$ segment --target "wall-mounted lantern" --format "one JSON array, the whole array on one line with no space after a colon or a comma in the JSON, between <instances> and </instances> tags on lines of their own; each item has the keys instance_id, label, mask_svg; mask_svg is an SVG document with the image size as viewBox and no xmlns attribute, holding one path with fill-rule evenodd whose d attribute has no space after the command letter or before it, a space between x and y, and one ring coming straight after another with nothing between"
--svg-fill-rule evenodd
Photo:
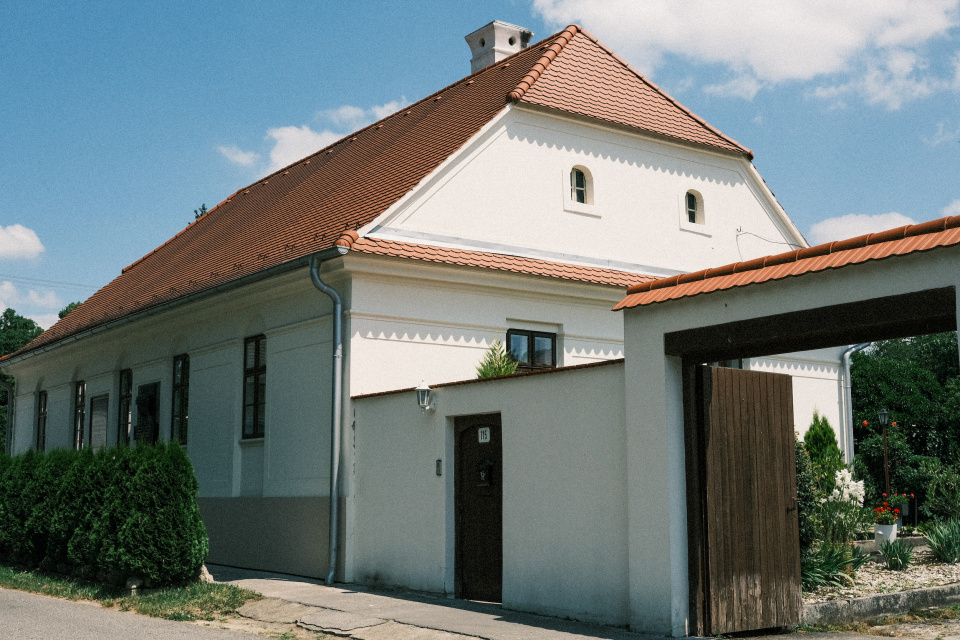
<instances>
[{"instance_id":1,"label":"wall-mounted lantern","mask_svg":"<svg viewBox=\"0 0 960 640\"><path fill-rule=\"evenodd\" d=\"M419 406L422 412L433 408L432 406L433 395L429 386L427 386L425 382L421 381L420 385L416 388L417 400Z\"/></svg>"}]
</instances>

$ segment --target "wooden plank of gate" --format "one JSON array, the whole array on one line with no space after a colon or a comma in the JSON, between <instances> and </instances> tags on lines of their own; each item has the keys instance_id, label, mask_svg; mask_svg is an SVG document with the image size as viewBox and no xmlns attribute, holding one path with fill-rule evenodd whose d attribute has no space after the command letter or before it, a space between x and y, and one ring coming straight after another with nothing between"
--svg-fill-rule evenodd
<instances>
[{"instance_id":1,"label":"wooden plank of gate","mask_svg":"<svg viewBox=\"0 0 960 640\"><path fill-rule=\"evenodd\" d=\"M745 405L742 386L742 378L737 371L728 369L723 371L729 380L733 395L731 403L733 410L732 420L730 426L731 446L728 450L727 462L733 472L734 478L733 491L728 503L728 530L737 534L729 536L734 550L731 575L734 581L736 593L736 627L730 630L741 629L747 621L747 610L749 606L749 595L746 580L745 568L747 557L747 550L744 540L743 522L738 516L737 507L748 493L748 482L743 465L738 463L743 447L743 423L745 416Z\"/></svg>"},{"instance_id":2,"label":"wooden plank of gate","mask_svg":"<svg viewBox=\"0 0 960 640\"><path fill-rule=\"evenodd\" d=\"M704 375L710 378L711 387L709 397L704 398L710 410L704 421L708 434L708 455L707 466L709 514L708 545L708 554L710 570L709 595L710 617L710 634L717 634L727 627L729 612L727 607L731 604L732 596L727 590L726 578L729 549L725 544L726 540L722 534L725 523L722 510L728 483L727 470L722 463L726 450L725 418L720 410L724 405L722 400L726 393L726 389L714 368L707 368Z\"/></svg>"},{"instance_id":3,"label":"wooden plank of gate","mask_svg":"<svg viewBox=\"0 0 960 640\"><path fill-rule=\"evenodd\" d=\"M718 370L718 374L725 380L725 403L728 409L725 415L724 429L727 435L726 446L722 462L728 473L729 481L726 488L723 508L725 533L721 533L727 540L728 551L725 577L728 582L731 595L725 629L730 632L738 627L742 609L742 592L737 569L741 561L741 550L737 536L728 534L736 530L736 516L733 508L740 492L742 484L738 466L729 463L736 459L737 439L736 427L740 417L740 407L737 398L739 390L735 380L730 376L728 371Z\"/></svg>"},{"instance_id":4,"label":"wooden plank of gate","mask_svg":"<svg viewBox=\"0 0 960 640\"><path fill-rule=\"evenodd\" d=\"M788 524L787 538L784 542L784 548L790 562L787 566L791 572L791 578L787 582L787 616L783 621L783 625L791 625L799 622L802 611L802 599L800 579L799 529L795 497L797 495L795 458L792 428L787 430L789 436L783 449L784 454L787 458L784 465L786 476L786 490L783 495L787 498L789 505L792 509L792 517L785 520ZM784 382L787 391L783 408L784 424L792 426L794 414L792 387L792 379L787 378Z\"/></svg>"}]
</instances>

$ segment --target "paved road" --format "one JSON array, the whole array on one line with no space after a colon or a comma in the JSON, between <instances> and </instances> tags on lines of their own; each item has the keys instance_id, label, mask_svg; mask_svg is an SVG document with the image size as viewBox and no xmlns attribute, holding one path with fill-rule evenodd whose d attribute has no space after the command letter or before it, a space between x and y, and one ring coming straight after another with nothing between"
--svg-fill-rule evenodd
<instances>
[{"instance_id":1,"label":"paved road","mask_svg":"<svg viewBox=\"0 0 960 640\"><path fill-rule=\"evenodd\" d=\"M0 589L0 636L5 640L103 640L135 638L139 640L257 640L261 636L148 617L130 612L106 609L99 606L10 590Z\"/></svg>"}]
</instances>

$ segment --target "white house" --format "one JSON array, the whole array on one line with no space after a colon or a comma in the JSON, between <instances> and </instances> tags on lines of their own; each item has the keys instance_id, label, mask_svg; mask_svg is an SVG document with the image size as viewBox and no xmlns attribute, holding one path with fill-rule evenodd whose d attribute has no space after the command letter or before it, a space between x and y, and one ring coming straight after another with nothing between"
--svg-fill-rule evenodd
<instances>
[{"instance_id":1,"label":"white house","mask_svg":"<svg viewBox=\"0 0 960 640\"><path fill-rule=\"evenodd\" d=\"M623 358L623 316L610 311L631 284L761 257L778 246L805 247L806 243L752 165L752 152L698 118L576 25L526 47L529 32L495 21L467 38L481 63L493 51L493 62L469 76L233 194L169 241L146 255L28 346L0 361L0 369L16 378L12 451L173 439L185 444L199 480L201 508L211 539L211 562L312 576L327 576L330 518L339 516L336 575L341 581L377 580L373 552L357 530L373 526L388 534L394 517L414 517L412 512L371 520L371 512L358 513L358 465L392 452L359 450L382 445L354 429L353 396L470 378L492 340L506 341L528 370L585 364ZM815 407L840 426L838 349L748 361L745 367L785 371L797 378L796 425L802 429ZM342 360L334 358L334 306L322 287L333 287L342 301ZM440 472L448 456L442 451L419 452ZM408 586L449 589L442 579ZM336 390L333 362L342 366L342 389ZM329 423L338 403L342 409L336 430Z\"/></svg>"}]
</instances>

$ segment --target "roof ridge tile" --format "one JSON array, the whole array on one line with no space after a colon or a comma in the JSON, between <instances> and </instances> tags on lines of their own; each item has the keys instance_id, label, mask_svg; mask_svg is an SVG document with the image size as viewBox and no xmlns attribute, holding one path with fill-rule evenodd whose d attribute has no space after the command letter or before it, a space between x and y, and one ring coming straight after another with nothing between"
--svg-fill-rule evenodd
<instances>
[{"instance_id":1,"label":"roof ridge tile","mask_svg":"<svg viewBox=\"0 0 960 640\"><path fill-rule=\"evenodd\" d=\"M668 93L636 70L627 62L587 31L581 28L580 32L592 41L614 59L635 75L639 79L697 122L712 133L720 137L739 148L752 160L754 156L752 151L729 136L721 132L674 98Z\"/></svg>"},{"instance_id":2,"label":"roof ridge tile","mask_svg":"<svg viewBox=\"0 0 960 640\"><path fill-rule=\"evenodd\" d=\"M507 96L507 101L518 102L526 92L537 80L564 48L578 33L584 31L577 24L571 24L553 37L553 41L542 56L532 65L530 70Z\"/></svg>"}]
</instances>

